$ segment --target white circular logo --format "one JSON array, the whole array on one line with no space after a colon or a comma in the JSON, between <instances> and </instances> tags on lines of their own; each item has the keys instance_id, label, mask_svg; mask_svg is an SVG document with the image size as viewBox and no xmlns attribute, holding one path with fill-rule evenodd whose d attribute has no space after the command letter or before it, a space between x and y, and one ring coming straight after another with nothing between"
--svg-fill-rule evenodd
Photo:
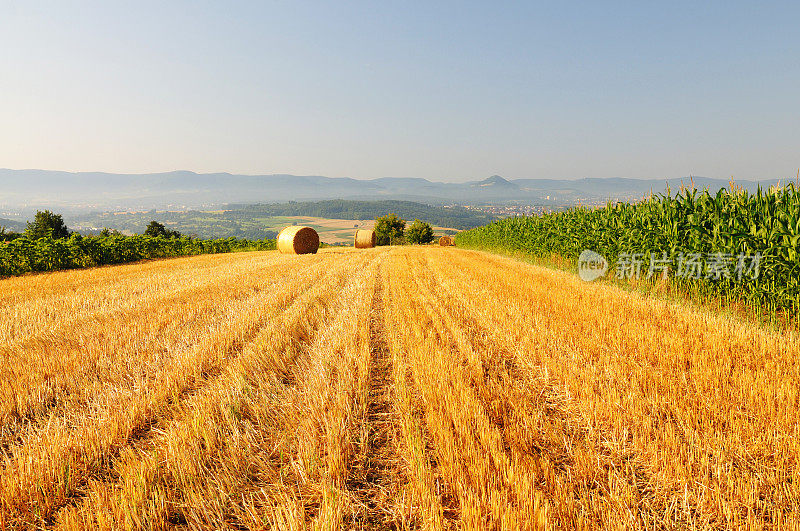
<instances>
[{"instance_id":1,"label":"white circular logo","mask_svg":"<svg viewBox=\"0 0 800 531\"><path fill-rule=\"evenodd\" d=\"M608 261L600 254L590 250L584 250L580 255L578 261L578 274L581 279L585 281L590 282L605 275L608 270Z\"/></svg>"}]
</instances>

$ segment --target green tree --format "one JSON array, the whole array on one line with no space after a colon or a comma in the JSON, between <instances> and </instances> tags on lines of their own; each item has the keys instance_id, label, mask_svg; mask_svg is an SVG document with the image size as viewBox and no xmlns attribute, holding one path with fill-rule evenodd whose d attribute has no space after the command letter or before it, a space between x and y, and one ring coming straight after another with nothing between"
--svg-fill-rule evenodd
<instances>
[{"instance_id":1,"label":"green tree","mask_svg":"<svg viewBox=\"0 0 800 531\"><path fill-rule=\"evenodd\" d=\"M376 218L375 231L376 235L377 245L388 245L391 243L402 239L404 233L406 222L398 217L394 213Z\"/></svg>"},{"instance_id":2,"label":"green tree","mask_svg":"<svg viewBox=\"0 0 800 531\"><path fill-rule=\"evenodd\" d=\"M0 227L0 241L12 241L23 236L19 233L14 231L9 230L5 227Z\"/></svg>"},{"instance_id":3,"label":"green tree","mask_svg":"<svg viewBox=\"0 0 800 531\"><path fill-rule=\"evenodd\" d=\"M54 239L68 238L69 232L65 224L61 215L53 213L48 210L44 211L37 211L33 221L27 223L25 234L29 239L34 240L45 237L51 237Z\"/></svg>"},{"instance_id":4,"label":"green tree","mask_svg":"<svg viewBox=\"0 0 800 531\"><path fill-rule=\"evenodd\" d=\"M160 236L170 238L174 238L182 236L178 231L169 230L162 224L156 221L151 221L148 225L144 233L146 236L156 237Z\"/></svg>"},{"instance_id":5,"label":"green tree","mask_svg":"<svg viewBox=\"0 0 800 531\"><path fill-rule=\"evenodd\" d=\"M409 243L424 244L432 242L434 238L434 233L431 225L418 219L416 219L406 231L406 239Z\"/></svg>"}]
</instances>

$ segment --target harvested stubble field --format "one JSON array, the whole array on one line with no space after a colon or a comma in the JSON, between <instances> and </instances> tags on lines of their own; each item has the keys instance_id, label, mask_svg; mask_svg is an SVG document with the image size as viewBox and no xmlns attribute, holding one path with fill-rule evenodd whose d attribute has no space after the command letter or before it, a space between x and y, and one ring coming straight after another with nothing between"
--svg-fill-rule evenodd
<instances>
[{"instance_id":1,"label":"harvested stubble field","mask_svg":"<svg viewBox=\"0 0 800 531\"><path fill-rule=\"evenodd\" d=\"M798 523L798 399L800 395L800 344L794 336L600 284L587 284L570 275L479 252L429 246L368 249L356 252L325 250L316 255L290 256L269 252L203 256L0 280L0 450L0 528L231 528L235 529L374 528L440 529L797 527Z\"/></svg>"}]
</instances>

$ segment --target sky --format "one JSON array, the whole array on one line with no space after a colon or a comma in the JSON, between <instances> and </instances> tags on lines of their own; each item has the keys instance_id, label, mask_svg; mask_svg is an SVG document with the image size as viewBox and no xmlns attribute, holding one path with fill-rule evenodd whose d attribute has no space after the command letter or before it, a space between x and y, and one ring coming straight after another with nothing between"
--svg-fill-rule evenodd
<instances>
[{"instance_id":1,"label":"sky","mask_svg":"<svg viewBox=\"0 0 800 531\"><path fill-rule=\"evenodd\" d=\"M800 164L800 2L428 2L270 1L248 2L45 2L0 0L0 168L140 173L182 170L252 174L283 173L357 178L418 177L451 182L481 179L497 173L507 178L676 178L691 175L720 178L756 179L793 178Z\"/></svg>"}]
</instances>

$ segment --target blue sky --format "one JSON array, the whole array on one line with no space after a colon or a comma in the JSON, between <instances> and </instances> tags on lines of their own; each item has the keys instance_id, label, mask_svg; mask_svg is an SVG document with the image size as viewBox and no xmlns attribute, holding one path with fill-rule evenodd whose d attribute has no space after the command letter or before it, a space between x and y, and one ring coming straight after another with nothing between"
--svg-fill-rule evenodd
<instances>
[{"instance_id":1,"label":"blue sky","mask_svg":"<svg viewBox=\"0 0 800 531\"><path fill-rule=\"evenodd\" d=\"M476 180L496 173L509 178L629 177L662 179L690 175L745 179L792 178L800 165L800 3L721 2L184 2L0 2L0 167L141 173L182 169L204 172L316 174L359 178L418 177L447 181Z\"/></svg>"}]
</instances>

